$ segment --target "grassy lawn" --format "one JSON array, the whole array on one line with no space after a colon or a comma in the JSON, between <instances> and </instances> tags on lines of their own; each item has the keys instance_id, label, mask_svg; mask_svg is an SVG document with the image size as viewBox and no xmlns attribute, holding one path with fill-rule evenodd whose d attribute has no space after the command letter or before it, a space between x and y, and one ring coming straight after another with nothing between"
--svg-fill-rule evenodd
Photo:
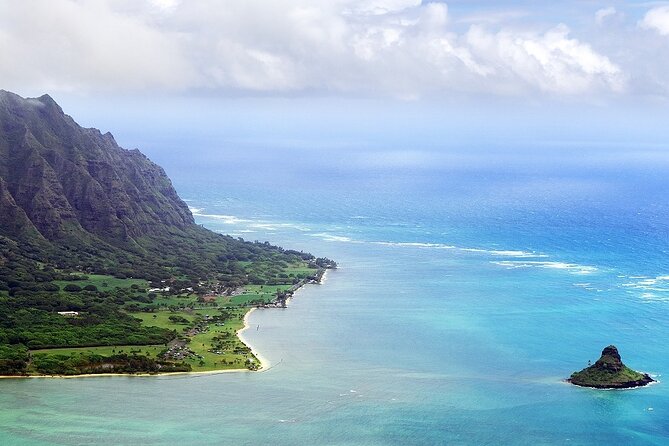
<instances>
[{"instance_id":1,"label":"grassy lawn","mask_svg":"<svg viewBox=\"0 0 669 446\"><path fill-rule=\"evenodd\" d=\"M236 332L243 327L243 320L244 314L249 310L245 309L233 310L233 316L227 320L224 326L217 326L211 323L207 332L193 336L189 344L189 348L204 358L187 360L191 365L194 371L207 371L225 369L237 369L246 368L247 359L257 360L250 354L237 354L232 351L236 347L245 347L236 335ZM213 338L227 332L229 335L228 339L232 342L232 349L221 352L223 354L217 354L209 351L214 343Z\"/></svg>"},{"instance_id":2,"label":"grassy lawn","mask_svg":"<svg viewBox=\"0 0 669 446\"><path fill-rule=\"evenodd\" d=\"M122 288L128 288L133 285L137 285L141 288L147 288L149 285L147 281L142 279L121 279L106 275L101 275L89 274L87 280L71 281L54 281L53 283L57 285L62 289L65 285L74 284L82 287L89 285L94 285L101 291L110 290L117 287Z\"/></svg>"},{"instance_id":3,"label":"grassy lawn","mask_svg":"<svg viewBox=\"0 0 669 446\"><path fill-rule=\"evenodd\" d=\"M163 296L159 295L152 303L154 305L169 307L170 306L176 306L185 305L189 306L195 304L197 300L196 296L185 296L181 295L177 296Z\"/></svg>"},{"instance_id":4,"label":"grassy lawn","mask_svg":"<svg viewBox=\"0 0 669 446\"><path fill-rule=\"evenodd\" d=\"M181 323L175 323L168 318L171 316L177 316L185 318L191 323L195 320L195 316L186 312L173 312L165 310L166 311L159 311L151 313L143 312L136 312L130 313L132 316L142 320L142 324L146 326L155 326L172 330L177 330L178 334L182 331L183 327L187 327L188 325Z\"/></svg>"},{"instance_id":5,"label":"grassy lawn","mask_svg":"<svg viewBox=\"0 0 669 446\"><path fill-rule=\"evenodd\" d=\"M35 350L31 350L31 354L62 354L67 355L81 353L93 353L107 356L117 353L127 353L136 352L140 354L144 354L149 353L149 355L154 356L161 352L166 347L163 345L156 345L142 346L127 345L123 346L107 346L91 347L69 348L43 349Z\"/></svg>"},{"instance_id":6,"label":"grassy lawn","mask_svg":"<svg viewBox=\"0 0 669 446\"><path fill-rule=\"evenodd\" d=\"M134 301L127 303L139 306L140 308L157 306L166 310L170 307L179 307L183 308L198 305L196 297L192 295L188 296L182 295L177 295L163 296L159 295L151 302L144 302ZM148 293L139 293L140 296L146 296Z\"/></svg>"},{"instance_id":7,"label":"grassy lawn","mask_svg":"<svg viewBox=\"0 0 669 446\"><path fill-rule=\"evenodd\" d=\"M258 294L263 293L267 294L268 293L274 295L278 291L284 291L290 289L292 285L248 285L243 288L245 288L244 293L253 293Z\"/></svg>"},{"instance_id":8,"label":"grassy lawn","mask_svg":"<svg viewBox=\"0 0 669 446\"><path fill-rule=\"evenodd\" d=\"M315 274L318 270L314 268L310 268L305 264L300 265L291 265L283 270L288 274L293 274L295 277L302 278L308 277Z\"/></svg>"},{"instance_id":9,"label":"grassy lawn","mask_svg":"<svg viewBox=\"0 0 669 446\"><path fill-rule=\"evenodd\" d=\"M273 299L274 295L264 294L243 294L235 296L229 298L228 304L232 306L245 306L249 305L253 302L261 301L264 302L269 302Z\"/></svg>"},{"instance_id":10,"label":"grassy lawn","mask_svg":"<svg viewBox=\"0 0 669 446\"><path fill-rule=\"evenodd\" d=\"M259 300L268 303L275 299L277 291L285 291L290 289L293 285L248 285L244 287L244 293L228 298L224 302L233 306L242 306L249 305L251 302Z\"/></svg>"},{"instance_id":11,"label":"grassy lawn","mask_svg":"<svg viewBox=\"0 0 669 446\"><path fill-rule=\"evenodd\" d=\"M231 317L225 321L224 325L209 324L207 331L191 337L188 346L194 353L202 356L202 358L191 358L186 360L192 367L192 371L208 371L226 369L237 369L246 368L247 359L257 360L250 354L241 354L233 352L235 348L244 348L243 344L236 335L237 331L243 327L243 318L248 309L245 307L232 310L225 310L231 313ZM180 316L194 323L197 319L219 314L219 310L215 308L193 309L188 312L184 311L174 312L163 310L153 313L134 312L129 314L142 320L145 326L156 326L183 332L183 328L189 326L182 324L178 324L169 320L169 316ZM231 341L231 346L219 354L212 352L215 342L214 337L227 333L226 339ZM162 349L158 349L154 354L158 353Z\"/></svg>"}]
</instances>

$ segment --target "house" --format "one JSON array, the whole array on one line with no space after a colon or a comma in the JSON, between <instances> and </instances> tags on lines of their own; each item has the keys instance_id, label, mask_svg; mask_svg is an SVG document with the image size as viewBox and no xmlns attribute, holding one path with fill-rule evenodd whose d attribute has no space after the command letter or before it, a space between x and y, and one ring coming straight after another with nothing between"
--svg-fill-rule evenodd
<instances>
[{"instance_id":1,"label":"house","mask_svg":"<svg viewBox=\"0 0 669 446\"><path fill-rule=\"evenodd\" d=\"M67 317L74 317L79 315L79 312L75 311L61 311L56 313L60 314L59 315Z\"/></svg>"}]
</instances>

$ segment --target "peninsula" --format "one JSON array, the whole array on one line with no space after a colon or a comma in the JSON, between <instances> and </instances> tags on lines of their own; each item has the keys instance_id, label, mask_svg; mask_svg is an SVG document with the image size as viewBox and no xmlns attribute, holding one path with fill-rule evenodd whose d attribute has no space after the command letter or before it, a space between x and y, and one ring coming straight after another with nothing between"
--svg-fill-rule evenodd
<instances>
[{"instance_id":1,"label":"peninsula","mask_svg":"<svg viewBox=\"0 0 669 446\"><path fill-rule=\"evenodd\" d=\"M197 225L187 205L180 199L164 171L139 151L120 148L111 134L79 126L49 95L28 99L0 89L0 375L22 376L115 373L161 373L237 369L256 370L261 366L257 357L237 336L248 310L261 306L284 306L288 297L304 283L317 283L326 269L336 267L335 262L306 253L218 234Z\"/></svg>"},{"instance_id":2,"label":"peninsula","mask_svg":"<svg viewBox=\"0 0 669 446\"><path fill-rule=\"evenodd\" d=\"M603 389L617 389L630 388L644 386L655 381L647 374L635 371L624 365L617 349L614 345L610 345L603 350L600 358L592 365L578 372L573 373L567 381L575 385Z\"/></svg>"}]
</instances>

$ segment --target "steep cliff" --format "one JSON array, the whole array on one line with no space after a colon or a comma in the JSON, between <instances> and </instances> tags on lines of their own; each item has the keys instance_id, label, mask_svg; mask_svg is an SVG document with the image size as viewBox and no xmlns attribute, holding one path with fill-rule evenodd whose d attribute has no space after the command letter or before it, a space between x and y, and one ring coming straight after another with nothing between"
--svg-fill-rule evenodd
<instances>
[{"instance_id":1,"label":"steep cliff","mask_svg":"<svg viewBox=\"0 0 669 446\"><path fill-rule=\"evenodd\" d=\"M3 193L2 210L14 208L12 202L21 209L43 237L53 241L84 231L115 245L131 244L136 238L159 231L165 226L183 228L194 223L187 206L178 196L165 172L137 150L125 150L118 146L111 134L102 134L96 129L86 129L79 126L47 95L34 99L25 99L12 93L0 91L0 187ZM10 224L2 224L4 235L15 236L17 228Z\"/></svg>"}]
</instances>

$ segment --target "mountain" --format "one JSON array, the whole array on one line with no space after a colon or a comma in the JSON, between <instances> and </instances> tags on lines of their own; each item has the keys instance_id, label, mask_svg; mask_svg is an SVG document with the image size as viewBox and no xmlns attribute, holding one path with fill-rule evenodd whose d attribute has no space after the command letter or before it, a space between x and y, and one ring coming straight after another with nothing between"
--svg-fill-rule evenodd
<instances>
[{"instance_id":1,"label":"mountain","mask_svg":"<svg viewBox=\"0 0 669 446\"><path fill-rule=\"evenodd\" d=\"M46 239L55 240L86 232L115 245L131 245L136 238L159 230L164 226L184 228L195 223L186 205L178 196L165 172L137 150L126 150L119 147L111 134L80 127L47 95L27 100L9 92L0 90L0 213L11 216L2 224L3 235L16 236L22 231L35 229ZM18 227L13 223L23 223Z\"/></svg>"},{"instance_id":2,"label":"mountain","mask_svg":"<svg viewBox=\"0 0 669 446\"><path fill-rule=\"evenodd\" d=\"M255 305L280 305L301 285L319 280L325 268L336 267L334 262L305 253L217 234L196 224L186 204L179 197L163 169L137 150L121 149L111 134L79 126L49 95L27 99L6 91L0 91L0 375L160 372L238 368L258 369L260 362L234 334L243 324L243 314ZM133 346L129 353L122 346ZM52 349L67 348L67 353Z\"/></svg>"},{"instance_id":3,"label":"mountain","mask_svg":"<svg viewBox=\"0 0 669 446\"><path fill-rule=\"evenodd\" d=\"M37 263L47 263L55 268L111 274L121 277L142 277L150 280L165 279L180 273L194 280L213 275L235 286L249 281L249 275L259 273L240 267L238 261L266 261L273 256L287 257L282 249L265 244L250 243L217 234L196 225L187 205L181 200L164 171L139 151L120 148L110 133L103 134L97 129L80 127L48 94L37 98L23 98L11 92L0 91L0 289L31 287L44 268L37 268ZM310 255L292 252L291 255L312 259Z\"/></svg>"}]
</instances>

